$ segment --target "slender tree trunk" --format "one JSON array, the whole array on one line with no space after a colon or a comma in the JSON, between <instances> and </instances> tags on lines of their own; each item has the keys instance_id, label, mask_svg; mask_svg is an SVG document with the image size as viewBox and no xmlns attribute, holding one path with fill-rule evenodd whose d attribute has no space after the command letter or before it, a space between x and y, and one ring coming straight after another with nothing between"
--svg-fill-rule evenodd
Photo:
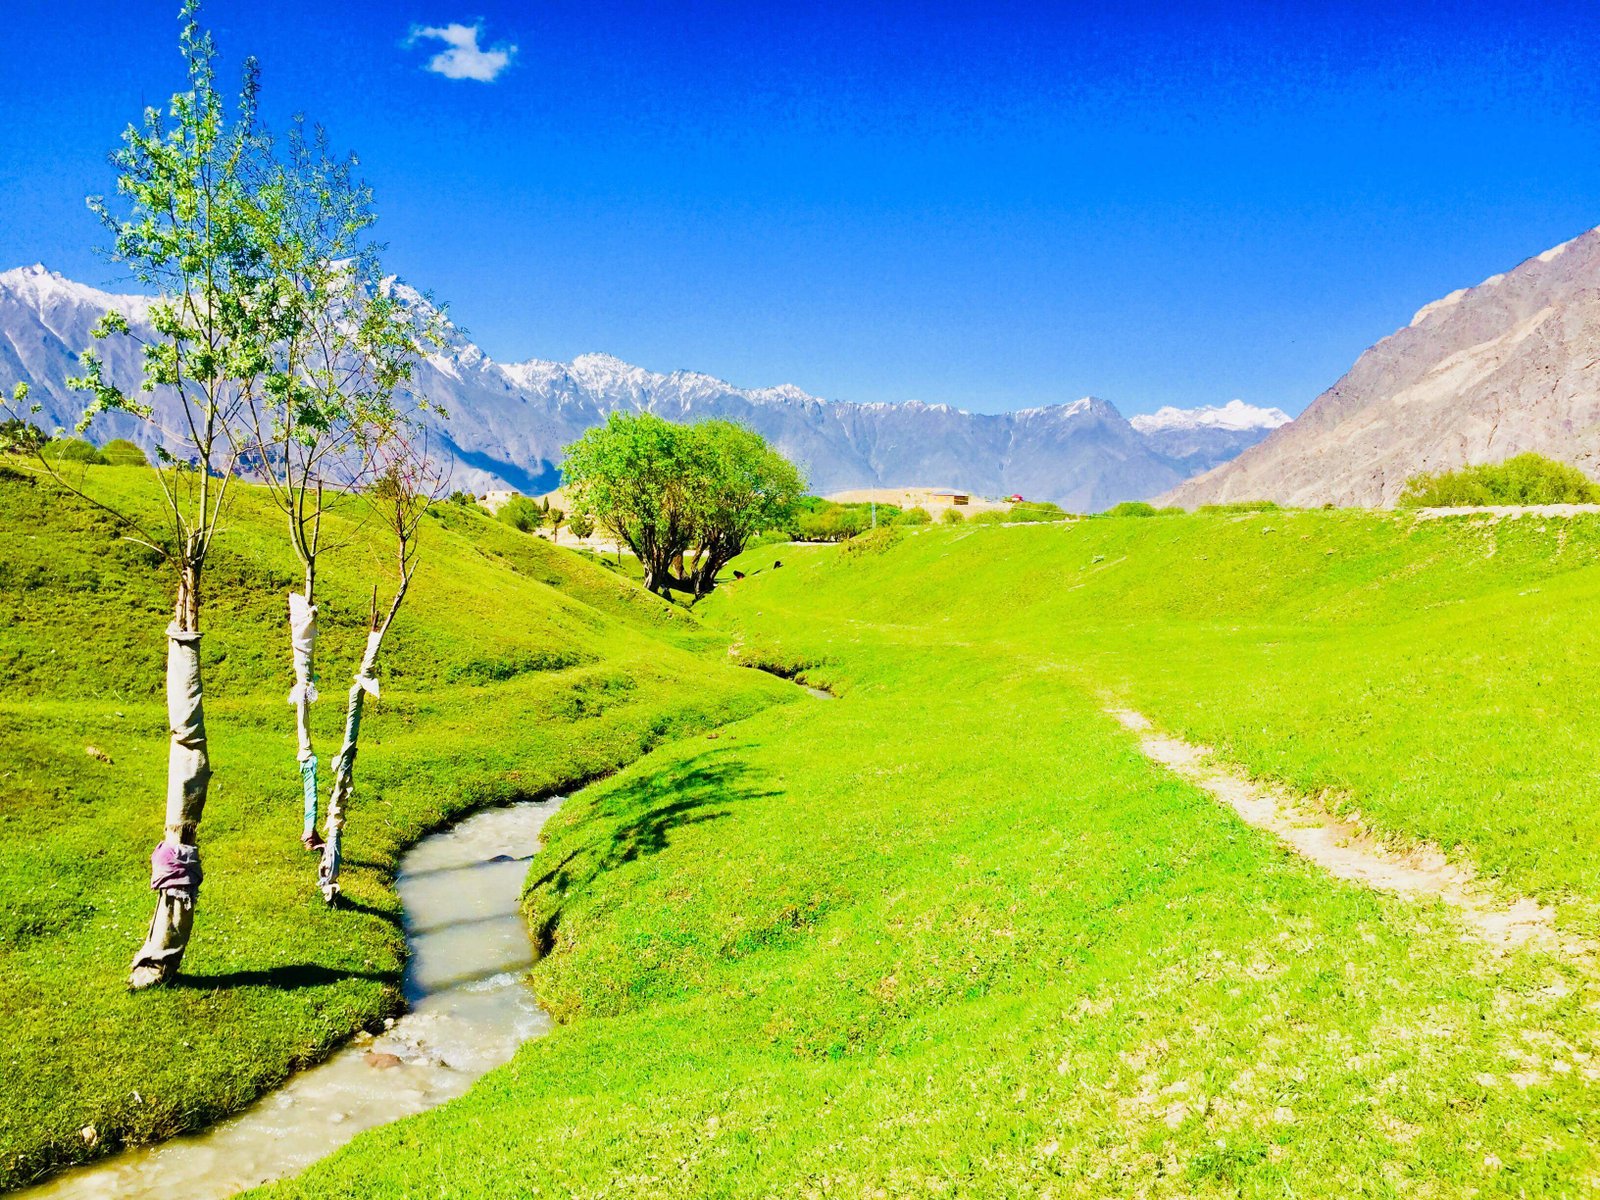
<instances>
[{"instance_id":1,"label":"slender tree trunk","mask_svg":"<svg viewBox=\"0 0 1600 1200\"><path fill-rule=\"evenodd\" d=\"M303 804L302 842L310 849L321 849L322 843L316 832L318 800L318 760L314 751L310 722L310 705L318 699L314 659L317 631L317 611L314 601L314 567L307 566L304 595L290 593L288 600L295 683L287 699L295 709L298 745L297 752Z\"/></svg>"},{"instance_id":2,"label":"slender tree trunk","mask_svg":"<svg viewBox=\"0 0 1600 1200\"><path fill-rule=\"evenodd\" d=\"M343 744L334 764L334 776L326 814L325 839L319 871L319 886L326 902L335 903L340 891L339 879L342 862L342 834L346 812L353 790L353 775L359 744L360 728L366 695L379 696L379 688L374 672L378 653L387 627L387 623L370 633L360 667L348 694Z\"/></svg>"},{"instance_id":3,"label":"slender tree trunk","mask_svg":"<svg viewBox=\"0 0 1600 1200\"><path fill-rule=\"evenodd\" d=\"M198 565L187 564L181 569L179 593L173 622L169 625L166 688L169 722L169 766L164 837L152 855L152 889L157 892L157 902L147 938L133 962L129 985L137 990L170 980L178 971L191 934L202 874L197 839L211 775L204 717L200 653Z\"/></svg>"}]
</instances>

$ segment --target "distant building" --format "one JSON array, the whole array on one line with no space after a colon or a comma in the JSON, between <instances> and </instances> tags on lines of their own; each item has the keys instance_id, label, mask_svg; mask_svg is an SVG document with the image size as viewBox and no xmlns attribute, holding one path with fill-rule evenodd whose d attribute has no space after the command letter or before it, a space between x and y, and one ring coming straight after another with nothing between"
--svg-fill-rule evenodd
<instances>
[{"instance_id":1,"label":"distant building","mask_svg":"<svg viewBox=\"0 0 1600 1200\"><path fill-rule=\"evenodd\" d=\"M957 506L965 506L970 504L970 494L952 491L934 491L930 498L934 503L939 504Z\"/></svg>"},{"instance_id":2,"label":"distant building","mask_svg":"<svg viewBox=\"0 0 1600 1200\"><path fill-rule=\"evenodd\" d=\"M1019 494L1013 494L1006 498L1011 503L1020 503L1024 502L1024 497Z\"/></svg>"},{"instance_id":3,"label":"distant building","mask_svg":"<svg viewBox=\"0 0 1600 1200\"><path fill-rule=\"evenodd\" d=\"M485 493L481 498L481 502L491 513L497 513L510 500L522 494L514 490L495 490Z\"/></svg>"}]
</instances>

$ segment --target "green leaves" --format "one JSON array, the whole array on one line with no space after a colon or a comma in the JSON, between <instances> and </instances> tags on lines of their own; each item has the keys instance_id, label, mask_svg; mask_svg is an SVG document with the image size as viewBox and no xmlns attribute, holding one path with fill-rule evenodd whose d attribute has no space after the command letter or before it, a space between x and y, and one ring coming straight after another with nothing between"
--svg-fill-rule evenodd
<instances>
[{"instance_id":1,"label":"green leaves","mask_svg":"<svg viewBox=\"0 0 1600 1200\"><path fill-rule=\"evenodd\" d=\"M570 448L563 469L565 485L576 501L576 512L593 518L628 544L647 569L646 585L659 592L671 587L703 594L713 587L716 572L743 549L751 535L786 521L805 484L798 470L755 433L731 422L712 420L689 426L672 424L650 414L613 414L605 426L589 431ZM674 564L681 560L683 569L674 575Z\"/></svg>"},{"instance_id":2,"label":"green leaves","mask_svg":"<svg viewBox=\"0 0 1600 1200\"><path fill-rule=\"evenodd\" d=\"M1397 504L1401 507L1450 507L1500 505L1528 505L1600 502L1600 485L1576 468L1535 453L1525 453L1498 464L1467 466L1455 471L1417 474L1408 479Z\"/></svg>"}]
</instances>

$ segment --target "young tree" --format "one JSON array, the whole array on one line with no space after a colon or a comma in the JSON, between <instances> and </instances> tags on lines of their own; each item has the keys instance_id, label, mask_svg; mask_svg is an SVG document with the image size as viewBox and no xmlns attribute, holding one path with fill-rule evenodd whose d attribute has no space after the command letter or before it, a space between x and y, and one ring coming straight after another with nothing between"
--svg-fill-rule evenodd
<instances>
[{"instance_id":1,"label":"young tree","mask_svg":"<svg viewBox=\"0 0 1600 1200\"><path fill-rule=\"evenodd\" d=\"M712 420L689 426L671 424L650 414L613 414L605 426L590 430L570 448L563 466L564 482L579 512L591 517L629 546L644 566L646 588L663 595L674 589L702 596L714 588L717 573L742 550L755 533L786 521L805 484L798 470L755 433L731 422Z\"/></svg>"},{"instance_id":2,"label":"young tree","mask_svg":"<svg viewBox=\"0 0 1600 1200\"><path fill-rule=\"evenodd\" d=\"M374 221L370 188L356 177L357 159L332 155L325 132L296 118L282 152L267 165L258 196L273 282L282 315L271 369L249 409L254 465L287 519L290 542L304 570L303 592L288 595L294 685L288 697L295 713L303 817L301 839L309 849L323 849L317 830L318 767L308 714L316 698L317 578L319 558L329 548L323 517L373 479L372 448L391 436L401 420L400 395L442 313L430 305L425 314L398 301L382 287L378 246L365 236Z\"/></svg>"},{"instance_id":3,"label":"young tree","mask_svg":"<svg viewBox=\"0 0 1600 1200\"><path fill-rule=\"evenodd\" d=\"M98 353L84 351L82 375L71 383L91 395L77 429L82 433L102 412L130 413L150 423L158 449L152 473L159 497L159 524L90 494L34 447L35 467L118 520L132 538L158 552L173 574L173 618L167 629L166 693L170 734L164 836L152 855L152 880L158 898L147 938L134 960L129 983L135 990L167 981L178 971L191 935L202 875L198 839L211 773L203 701L201 654L204 570L223 516L235 463L240 415L265 374L278 314L263 253L262 226L250 184L264 148L256 121L257 76L249 61L235 114L216 87L214 42L198 25L194 0L182 9L180 47L187 66L188 89L173 96L166 113L150 107L111 158L118 172L118 202L90 200L112 237L111 257L160 296L149 311L153 335L144 343L142 390L131 395L107 376ZM97 338L134 336L125 317L111 312L94 329ZM156 403L140 399L141 392L160 392Z\"/></svg>"},{"instance_id":4,"label":"young tree","mask_svg":"<svg viewBox=\"0 0 1600 1200\"><path fill-rule=\"evenodd\" d=\"M334 777L326 813L325 840L319 867L319 885L326 903L336 904L340 891L343 828L354 787L354 776L365 697L381 694L376 672L381 647L406 596L417 567L420 527L427 510L446 490L443 476L428 455L426 444L418 430L403 423L387 431L372 452L378 475L368 494L375 515L394 539L397 584L388 608L380 613L377 589L374 585L369 631L363 655L348 694L343 741L334 763Z\"/></svg>"}]
</instances>

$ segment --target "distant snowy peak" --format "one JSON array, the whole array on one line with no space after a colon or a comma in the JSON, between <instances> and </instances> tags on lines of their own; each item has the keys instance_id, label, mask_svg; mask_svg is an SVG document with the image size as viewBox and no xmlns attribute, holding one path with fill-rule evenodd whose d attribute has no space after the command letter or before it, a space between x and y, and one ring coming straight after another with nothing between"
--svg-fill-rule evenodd
<instances>
[{"instance_id":1,"label":"distant snowy peak","mask_svg":"<svg viewBox=\"0 0 1600 1200\"><path fill-rule=\"evenodd\" d=\"M1280 409L1254 406L1235 398L1223 406L1204 406L1191 409L1181 409L1171 406L1163 407L1153 414L1140 414L1130 418L1130 422L1140 433L1150 433L1182 430L1213 429L1235 431L1271 431L1289 423L1292 418Z\"/></svg>"},{"instance_id":2,"label":"distant snowy peak","mask_svg":"<svg viewBox=\"0 0 1600 1200\"><path fill-rule=\"evenodd\" d=\"M37 262L31 265L0 272L0 293L6 293L30 305L41 313L66 306L85 306L103 311L113 309L131 317L142 318L148 311L153 299L140 295L115 295L75 282Z\"/></svg>"}]
</instances>

